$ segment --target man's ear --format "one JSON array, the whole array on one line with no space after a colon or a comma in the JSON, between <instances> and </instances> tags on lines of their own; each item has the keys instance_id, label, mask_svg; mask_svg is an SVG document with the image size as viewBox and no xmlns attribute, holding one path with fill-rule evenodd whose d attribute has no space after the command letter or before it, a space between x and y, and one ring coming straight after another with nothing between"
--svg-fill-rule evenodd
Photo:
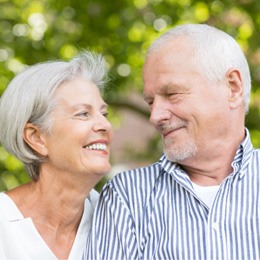
<instances>
[{"instance_id":1,"label":"man's ear","mask_svg":"<svg viewBox=\"0 0 260 260\"><path fill-rule=\"evenodd\" d=\"M229 89L229 103L231 108L234 109L242 105L243 105L243 85L240 71L234 68L232 68L226 72L226 77Z\"/></svg>"},{"instance_id":2,"label":"man's ear","mask_svg":"<svg viewBox=\"0 0 260 260\"><path fill-rule=\"evenodd\" d=\"M39 128L39 127L31 123L27 123L25 126L23 136L25 142L36 152L40 155L45 157L48 153L48 151L45 144L45 138L42 132Z\"/></svg>"}]
</instances>

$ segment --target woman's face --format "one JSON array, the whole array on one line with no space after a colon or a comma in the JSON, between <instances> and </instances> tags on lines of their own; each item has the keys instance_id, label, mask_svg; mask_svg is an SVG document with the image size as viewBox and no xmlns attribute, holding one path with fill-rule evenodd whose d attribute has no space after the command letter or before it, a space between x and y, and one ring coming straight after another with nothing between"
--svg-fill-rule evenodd
<instances>
[{"instance_id":1,"label":"woman's face","mask_svg":"<svg viewBox=\"0 0 260 260\"><path fill-rule=\"evenodd\" d=\"M45 142L48 153L46 163L57 171L62 173L85 174L89 176L103 175L107 173L111 167L109 161L110 147L112 139L112 130L110 122L106 119L107 113L107 105L103 100L97 87L93 82L80 78L65 83L60 86L55 93L55 97L58 102L50 116L53 123L50 135L45 136Z\"/></svg>"}]
</instances>

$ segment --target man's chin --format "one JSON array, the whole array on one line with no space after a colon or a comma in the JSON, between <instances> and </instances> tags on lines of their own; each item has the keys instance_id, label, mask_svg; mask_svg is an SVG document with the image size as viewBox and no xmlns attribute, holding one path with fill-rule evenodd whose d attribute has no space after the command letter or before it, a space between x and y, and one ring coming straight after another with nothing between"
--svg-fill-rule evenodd
<instances>
[{"instance_id":1,"label":"man's chin","mask_svg":"<svg viewBox=\"0 0 260 260\"><path fill-rule=\"evenodd\" d=\"M172 162L176 163L180 163L182 161L189 159L195 155L197 150L197 148L194 144L190 143L189 144L184 147L185 148L174 149L164 148L164 154L165 154L167 159Z\"/></svg>"}]
</instances>

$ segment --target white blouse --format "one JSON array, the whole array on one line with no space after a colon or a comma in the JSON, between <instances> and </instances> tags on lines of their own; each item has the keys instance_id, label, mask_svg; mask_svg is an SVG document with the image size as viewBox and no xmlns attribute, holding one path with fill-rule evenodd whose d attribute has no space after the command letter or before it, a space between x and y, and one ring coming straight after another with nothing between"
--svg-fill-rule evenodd
<instances>
[{"instance_id":1,"label":"white blouse","mask_svg":"<svg viewBox=\"0 0 260 260\"><path fill-rule=\"evenodd\" d=\"M24 218L23 216L11 198L6 193L0 193L0 260L11 259L16 260L37 259L46 260L57 260L57 258L50 249L36 229L31 218ZM93 211L99 196L95 190L92 190L85 202L83 215L68 259L73 260L83 259L82 257L91 223L93 214Z\"/></svg>"}]
</instances>

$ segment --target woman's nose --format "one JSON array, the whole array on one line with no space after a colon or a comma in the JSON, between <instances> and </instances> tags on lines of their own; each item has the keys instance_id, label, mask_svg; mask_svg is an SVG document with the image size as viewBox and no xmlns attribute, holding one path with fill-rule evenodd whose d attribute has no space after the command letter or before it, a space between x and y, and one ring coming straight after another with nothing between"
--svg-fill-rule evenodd
<instances>
[{"instance_id":1,"label":"woman's nose","mask_svg":"<svg viewBox=\"0 0 260 260\"><path fill-rule=\"evenodd\" d=\"M100 114L96 119L95 125L94 126L94 130L97 131L103 131L110 132L112 130L112 126L111 124L106 117L102 114Z\"/></svg>"}]
</instances>

